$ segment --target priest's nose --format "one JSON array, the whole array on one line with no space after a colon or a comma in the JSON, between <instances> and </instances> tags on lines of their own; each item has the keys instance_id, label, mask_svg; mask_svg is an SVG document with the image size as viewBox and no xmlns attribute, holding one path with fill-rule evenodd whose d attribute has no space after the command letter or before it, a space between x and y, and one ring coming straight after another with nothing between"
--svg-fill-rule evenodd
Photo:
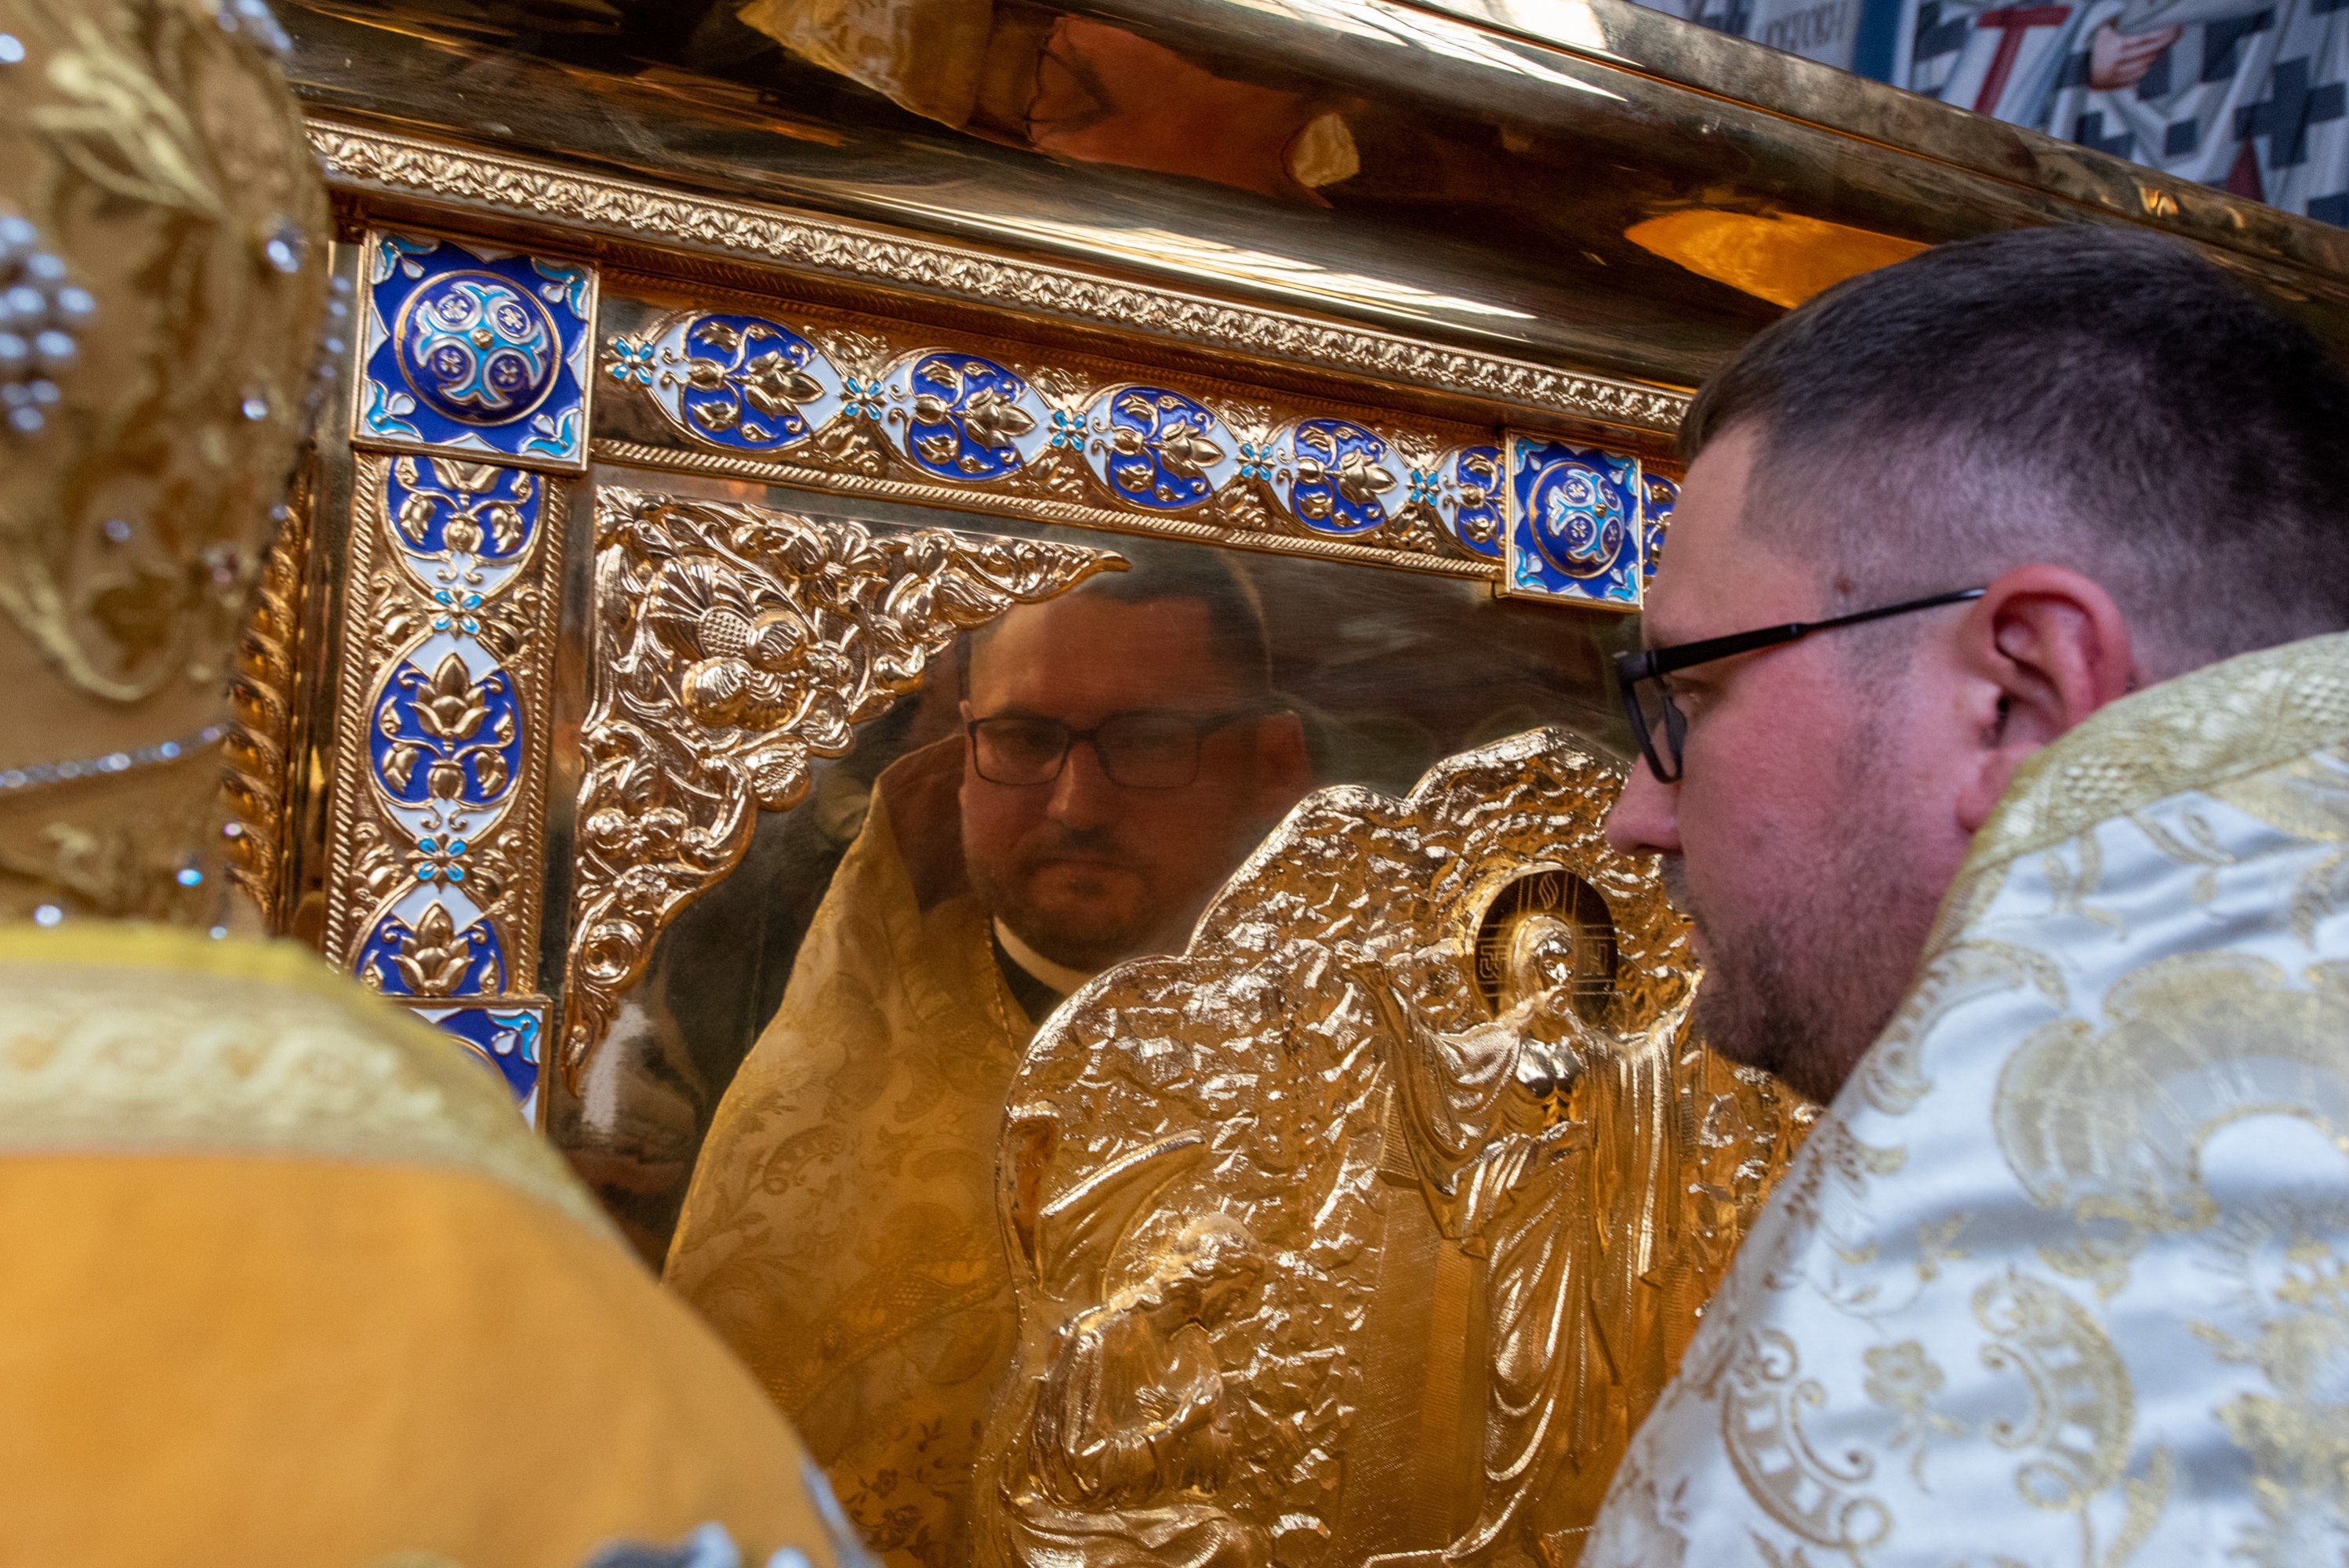
<instances>
[{"instance_id":1,"label":"priest's nose","mask_svg":"<svg viewBox=\"0 0 2349 1568\"><path fill-rule=\"evenodd\" d=\"M1626 854L1660 853L1676 855L1682 851L1677 820L1678 788L1661 783L1642 762L1634 761L1622 790L1606 822L1606 834L1612 847Z\"/></svg>"},{"instance_id":2,"label":"priest's nose","mask_svg":"<svg viewBox=\"0 0 2349 1568\"><path fill-rule=\"evenodd\" d=\"M1092 740L1081 738L1071 746L1059 776L1053 782L1048 815L1067 828L1083 830L1107 825L1117 820L1120 791L1104 775Z\"/></svg>"}]
</instances>

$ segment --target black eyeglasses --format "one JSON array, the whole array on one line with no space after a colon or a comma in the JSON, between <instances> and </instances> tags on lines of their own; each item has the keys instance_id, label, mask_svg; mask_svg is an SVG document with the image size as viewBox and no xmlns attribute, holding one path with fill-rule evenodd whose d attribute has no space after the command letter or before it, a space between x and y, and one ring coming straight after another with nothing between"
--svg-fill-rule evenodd
<instances>
[{"instance_id":1,"label":"black eyeglasses","mask_svg":"<svg viewBox=\"0 0 2349 1568\"><path fill-rule=\"evenodd\" d=\"M1159 711L1139 711L1112 715L1092 729L1079 731L1050 717L1013 716L986 717L967 722L976 772L983 780L1018 788L1050 783L1060 776L1072 745L1089 742L1108 781L1122 788L1157 789L1182 788L1195 781L1200 769L1202 743L1206 735L1246 718L1259 717L1263 709L1247 708L1217 715L1198 717Z\"/></svg>"},{"instance_id":2,"label":"black eyeglasses","mask_svg":"<svg viewBox=\"0 0 2349 1568\"><path fill-rule=\"evenodd\" d=\"M1662 677L1675 671L1708 662L1789 643L1817 633L1981 598L1987 589L1975 586L1820 621L1792 623L1666 647L1615 655L1614 661L1623 707L1651 770L1661 783L1680 781L1686 722ZM1652 684L1651 696L1642 699L1641 685ZM1656 743L1660 733L1664 743L1661 751Z\"/></svg>"}]
</instances>

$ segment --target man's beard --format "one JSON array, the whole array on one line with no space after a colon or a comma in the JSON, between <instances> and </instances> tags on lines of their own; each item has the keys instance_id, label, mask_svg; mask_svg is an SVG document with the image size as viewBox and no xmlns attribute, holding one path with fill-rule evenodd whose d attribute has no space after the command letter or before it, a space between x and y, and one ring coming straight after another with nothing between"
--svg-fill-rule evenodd
<instances>
[{"instance_id":1,"label":"man's beard","mask_svg":"<svg viewBox=\"0 0 2349 1568\"><path fill-rule=\"evenodd\" d=\"M1145 872L1121 851L1114 833L1106 830L1071 830L1054 828L1047 838L1023 844L999 877L996 868L973 856L967 862L967 871L978 903L1043 957L1080 972L1094 973L1123 958L1149 949L1164 914L1155 909ZM1112 921L1098 909L1046 908L1029 900L1025 893L1042 862L1068 853L1099 857L1144 880L1145 887L1131 916Z\"/></svg>"},{"instance_id":2,"label":"man's beard","mask_svg":"<svg viewBox=\"0 0 2349 1568\"><path fill-rule=\"evenodd\" d=\"M1736 927L1708 921L1691 896L1681 862L1665 860L1665 882L1674 903L1696 923L1704 938L1707 968L1692 1008L1694 1026L1704 1043L1727 1059L1768 1071L1806 1097L1823 1103L1833 1099L1858 1060L1889 1023L1911 979L1938 901L1899 885L1897 825L1861 808L1851 815L1832 853L1785 907ZM1854 799L1869 799L1869 785L1856 778Z\"/></svg>"}]
</instances>

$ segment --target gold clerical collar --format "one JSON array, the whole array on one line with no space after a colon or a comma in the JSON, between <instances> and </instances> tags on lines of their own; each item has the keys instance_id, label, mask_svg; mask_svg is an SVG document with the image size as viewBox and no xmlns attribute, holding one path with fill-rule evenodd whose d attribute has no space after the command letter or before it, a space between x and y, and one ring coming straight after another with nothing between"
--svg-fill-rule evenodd
<instances>
[{"instance_id":1,"label":"gold clerical collar","mask_svg":"<svg viewBox=\"0 0 2349 1568\"><path fill-rule=\"evenodd\" d=\"M1055 963L1040 954L1009 927L1001 918L993 919L993 930L1005 953L1027 974L1063 996L1070 995L1093 977L1093 974L1075 969Z\"/></svg>"}]
</instances>

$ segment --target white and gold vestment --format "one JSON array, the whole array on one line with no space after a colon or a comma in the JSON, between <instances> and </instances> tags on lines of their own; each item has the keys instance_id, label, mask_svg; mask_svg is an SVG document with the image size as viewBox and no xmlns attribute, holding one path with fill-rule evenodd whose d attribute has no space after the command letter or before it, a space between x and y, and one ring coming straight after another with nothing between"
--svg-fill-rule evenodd
<instances>
[{"instance_id":1,"label":"white and gold vestment","mask_svg":"<svg viewBox=\"0 0 2349 1568\"><path fill-rule=\"evenodd\" d=\"M2116 702L2025 765L1982 832L1942 909L1912 992L1823 1119L1751 1233L1676 1378L1629 1450L1584 1558L1586 1568L2074 1565L2339 1563L2349 1545L2349 634L2245 655Z\"/></svg>"}]
</instances>

